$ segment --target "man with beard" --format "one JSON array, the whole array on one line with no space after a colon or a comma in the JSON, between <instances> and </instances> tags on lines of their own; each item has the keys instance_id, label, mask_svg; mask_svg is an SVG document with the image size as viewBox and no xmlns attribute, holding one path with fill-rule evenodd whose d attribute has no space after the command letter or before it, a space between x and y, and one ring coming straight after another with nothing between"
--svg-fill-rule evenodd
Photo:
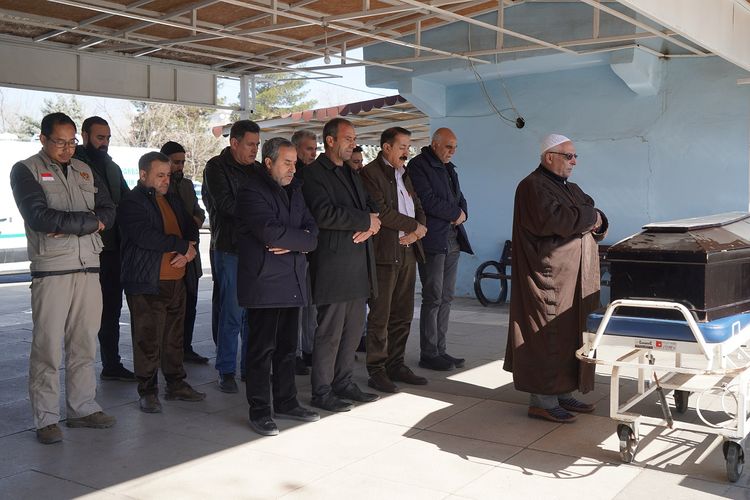
<instances>
[{"instance_id":1,"label":"man with beard","mask_svg":"<svg viewBox=\"0 0 750 500\"><path fill-rule=\"evenodd\" d=\"M377 395L362 392L352 379L354 353L360 338L365 318L365 304L368 298L377 294L373 249L370 237L378 232L381 226L377 206L368 196L361 179L345 163L351 156L356 140L355 129L348 120L337 118L326 123L323 130L325 150L313 163L303 169L303 193L308 206L319 227L318 247L309 256L314 302L317 307L318 326L315 333L312 372L312 406L335 412L349 411L353 406L346 400L365 402L377 400Z\"/></svg>"},{"instance_id":2,"label":"man with beard","mask_svg":"<svg viewBox=\"0 0 750 500\"><path fill-rule=\"evenodd\" d=\"M353 171L359 174L364 166L363 161L363 150L361 146L357 146L353 149L351 158L346 163L351 167Z\"/></svg>"},{"instance_id":3,"label":"man with beard","mask_svg":"<svg viewBox=\"0 0 750 500\"><path fill-rule=\"evenodd\" d=\"M119 350L120 329L119 324L122 306L122 296L123 290L120 277L120 237L116 220L113 224L100 233L104 247L100 255L100 282L102 294L102 307L101 324L98 334L103 368L101 374L101 380L115 380L135 382L135 375L122 365ZM97 115L84 120L82 127L83 146L77 146L73 157L89 165L107 191L116 207L124 195L130 191L124 179L120 168L107 153L111 137L111 131L107 121Z\"/></svg>"},{"instance_id":4,"label":"man with beard","mask_svg":"<svg viewBox=\"0 0 750 500\"><path fill-rule=\"evenodd\" d=\"M206 216L205 212L199 205L194 185L191 180L184 177L184 170L186 158L186 151L182 145L173 141L168 141L161 148L160 152L170 159L171 174L168 191L177 195L186 211L191 217L190 221L196 225L196 235L205 220ZM199 279L202 275L202 265L199 250L195 258L186 265L185 272L186 305L185 310L183 343L184 351L184 363L204 364L208 363L209 359L197 353L192 346L194 328L196 315ZM196 249L199 249L199 240L196 244Z\"/></svg>"}]
</instances>

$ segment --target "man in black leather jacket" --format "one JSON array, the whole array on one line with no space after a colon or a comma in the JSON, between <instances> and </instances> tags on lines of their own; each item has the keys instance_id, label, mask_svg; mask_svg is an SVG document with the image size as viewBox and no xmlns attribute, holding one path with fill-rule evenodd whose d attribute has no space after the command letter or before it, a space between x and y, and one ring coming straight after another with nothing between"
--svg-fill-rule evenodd
<instances>
[{"instance_id":1,"label":"man in black leather jacket","mask_svg":"<svg viewBox=\"0 0 750 500\"><path fill-rule=\"evenodd\" d=\"M215 366L219 374L219 389L223 392L234 393L239 392L235 378L238 343L238 335L242 336L241 377L245 372L245 341L247 337L246 315L237 300L237 281L238 241L236 231L235 207L238 188L250 178L253 166L257 164L256 157L260 140L260 130L257 124L249 120L240 120L233 125L230 132L230 146L208 161L204 171L203 198L209 212L211 231L211 249L213 260L215 279L215 286L219 286L219 320L217 340L217 353Z\"/></svg>"}]
</instances>

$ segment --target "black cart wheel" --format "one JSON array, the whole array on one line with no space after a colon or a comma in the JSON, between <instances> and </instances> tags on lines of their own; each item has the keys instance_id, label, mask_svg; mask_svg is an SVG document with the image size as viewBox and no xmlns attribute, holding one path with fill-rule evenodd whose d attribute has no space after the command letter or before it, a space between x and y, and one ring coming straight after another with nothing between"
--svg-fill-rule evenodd
<instances>
[{"instance_id":1,"label":"black cart wheel","mask_svg":"<svg viewBox=\"0 0 750 500\"><path fill-rule=\"evenodd\" d=\"M690 392L681 390L674 390L674 397L677 413L684 413L687 411Z\"/></svg>"},{"instance_id":2,"label":"black cart wheel","mask_svg":"<svg viewBox=\"0 0 750 500\"><path fill-rule=\"evenodd\" d=\"M486 261L477 268L474 279L474 288L475 294L480 303L485 307L491 304L497 304L505 302L507 298L508 284L507 279L500 277L505 275L502 273L500 263L496 261ZM485 293L481 282L485 279L499 282L499 289L496 298L494 292L490 297Z\"/></svg>"},{"instance_id":3,"label":"black cart wheel","mask_svg":"<svg viewBox=\"0 0 750 500\"><path fill-rule=\"evenodd\" d=\"M624 424L619 424L617 428L617 432L620 443L620 456L623 462L628 463L633 462L637 448L638 442L636 439L632 428Z\"/></svg>"},{"instance_id":4,"label":"black cart wheel","mask_svg":"<svg viewBox=\"0 0 750 500\"><path fill-rule=\"evenodd\" d=\"M744 452L740 444L730 441L726 441L723 445L723 450L726 462L727 477L730 482L737 482L742 474L744 467Z\"/></svg>"}]
</instances>

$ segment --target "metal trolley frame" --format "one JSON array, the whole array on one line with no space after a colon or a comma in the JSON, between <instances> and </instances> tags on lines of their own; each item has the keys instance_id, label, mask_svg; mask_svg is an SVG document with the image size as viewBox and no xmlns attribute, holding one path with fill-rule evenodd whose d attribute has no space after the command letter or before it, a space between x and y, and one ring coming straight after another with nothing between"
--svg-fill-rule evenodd
<instances>
[{"instance_id":1,"label":"metal trolley frame","mask_svg":"<svg viewBox=\"0 0 750 500\"><path fill-rule=\"evenodd\" d=\"M750 354L745 348L750 342L750 324L741 329L739 322L732 325L732 336L722 342L708 343L691 312L681 303L657 300L619 299L609 304L596 332L583 332L583 346L576 353L577 358L588 363L611 366L610 393L610 417L618 423L617 432L620 442L620 456L625 463L633 462L639 442L639 424L645 423L653 425L694 431L723 437L723 449L729 481L734 482L741 476L744 464L744 443L750 427L748 409ZM621 307L675 310L682 314L687 325L694 336L696 341L676 341L657 338L611 335L605 333L615 311ZM686 412L690 393L722 392L722 403L728 394L736 401L737 410L734 415L724 407L724 412L730 417L729 421L719 425L708 422L701 413L698 400L696 410L700 419L704 424L673 421L662 390L673 390L676 408L679 413ZM658 390L662 401L664 418L651 417L629 412L631 408L656 392ZM636 395L620 403L620 377L622 368L635 368L638 374ZM609 346L633 348L629 352L615 359L608 359L596 353L599 348ZM685 367L683 355L698 355L690 359L698 359L700 367ZM666 353L674 356L661 356L658 365L653 352ZM659 373L656 385L650 383L652 373L655 377ZM661 358L670 358L674 363L665 363Z\"/></svg>"}]
</instances>

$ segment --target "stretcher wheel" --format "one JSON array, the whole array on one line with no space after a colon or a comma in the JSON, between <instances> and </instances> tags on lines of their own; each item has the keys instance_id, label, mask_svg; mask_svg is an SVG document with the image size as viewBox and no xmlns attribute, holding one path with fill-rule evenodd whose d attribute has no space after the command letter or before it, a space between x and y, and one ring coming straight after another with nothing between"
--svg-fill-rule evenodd
<instances>
[{"instance_id":1,"label":"stretcher wheel","mask_svg":"<svg viewBox=\"0 0 750 500\"><path fill-rule=\"evenodd\" d=\"M624 424L619 424L617 428L617 432L620 443L620 455L623 462L628 463L633 462L638 444L633 431L630 427Z\"/></svg>"},{"instance_id":2,"label":"stretcher wheel","mask_svg":"<svg viewBox=\"0 0 750 500\"><path fill-rule=\"evenodd\" d=\"M676 409L678 413L685 413L688 408L688 403L690 392L681 390L675 390L673 395L674 397Z\"/></svg>"},{"instance_id":3,"label":"stretcher wheel","mask_svg":"<svg viewBox=\"0 0 750 500\"><path fill-rule=\"evenodd\" d=\"M744 466L744 452L742 448L737 442L727 441L723 445L723 450L726 461L726 467L728 480L731 482L737 482L742 474Z\"/></svg>"}]
</instances>

